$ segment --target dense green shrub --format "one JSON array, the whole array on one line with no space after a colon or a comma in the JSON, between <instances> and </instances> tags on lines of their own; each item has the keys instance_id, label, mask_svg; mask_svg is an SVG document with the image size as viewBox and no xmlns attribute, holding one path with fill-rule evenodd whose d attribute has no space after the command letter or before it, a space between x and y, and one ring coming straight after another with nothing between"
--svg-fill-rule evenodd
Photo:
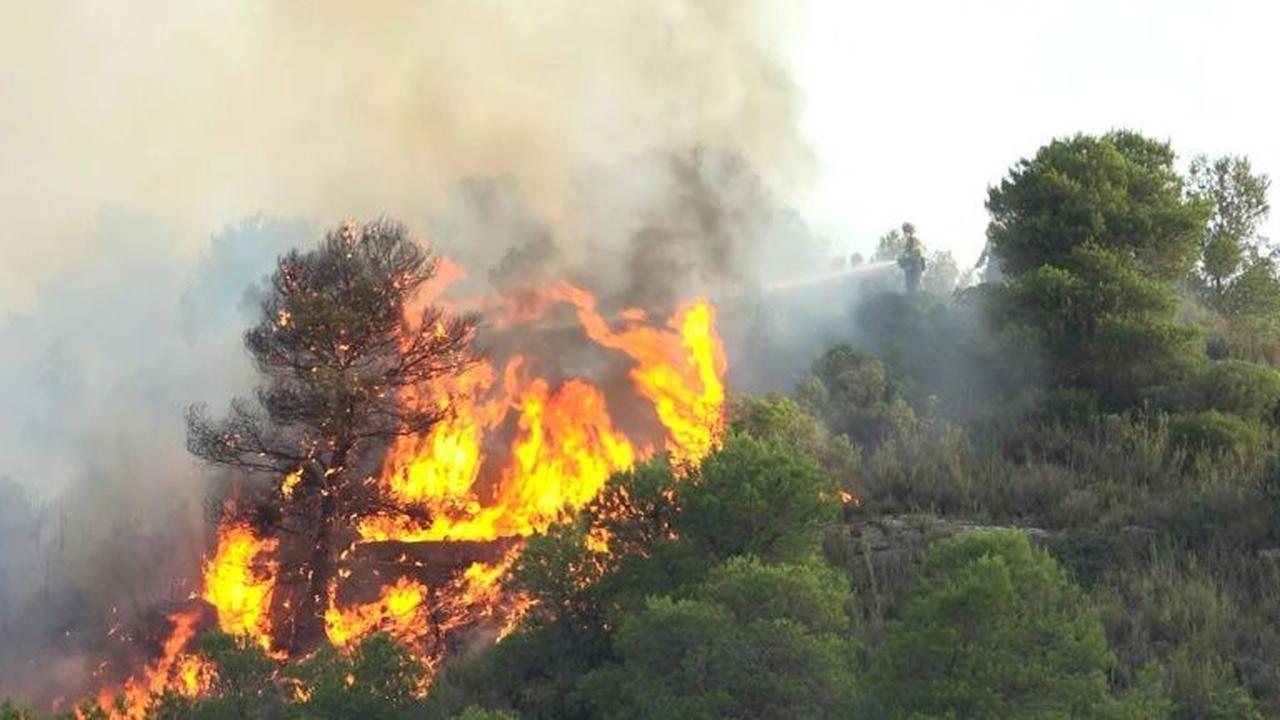
<instances>
[{"instance_id":1,"label":"dense green shrub","mask_svg":"<svg viewBox=\"0 0 1280 720\"><path fill-rule=\"evenodd\" d=\"M1202 453L1243 456L1255 453L1261 446L1263 437L1260 431L1239 416L1212 410L1195 413L1181 413L1171 416L1169 422L1169 437L1175 446L1194 454Z\"/></svg>"},{"instance_id":2,"label":"dense green shrub","mask_svg":"<svg viewBox=\"0 0 1280 720\"><path fill-rule=\"evenodd\" d=\"M1071 585L1057 563L1046 552L1032 548L1024 534L1016 531L974 531L940 543L930 550L919 585L907 600L900 619L891 625L885 645L873 659L869 693L877 717L1091 718L1109 711L1112 704L1106 676L1114 663L1100 621L1083 594Z\"/></svg>"},{"instance_id":3,"label":"dense green shrub","mask_svg":"<svg viewBox=\"0 0 1280 720\"><path fill-rule=\"evenodd\" d=\"M583 681L583 691L597 718L754 718L839 717L849 711L855 685L850 667L845 606L848 596L848 583L821 566L771 565L741 557L713 571L707 582L686 592L687 598L652 597L643 611L625 617L614 639L618 660L590 673Z\"/></svg>"}]
</instances>

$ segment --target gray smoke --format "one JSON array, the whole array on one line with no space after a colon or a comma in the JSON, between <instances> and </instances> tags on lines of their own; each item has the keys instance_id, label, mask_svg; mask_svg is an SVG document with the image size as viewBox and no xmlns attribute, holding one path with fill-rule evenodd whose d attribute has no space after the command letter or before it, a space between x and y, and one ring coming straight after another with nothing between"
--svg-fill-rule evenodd
<instances>
[{"instance_id":1,"label":"gray smoke","mask_svg":"<svg viewBox=\"0 0 1280 720\"><path fill-rule=\"evenodd\" d=\"M116 211L104 212L91 240L97 252L80 256L39 287L31 309L0 322L0 383L8 403L0 423L0 633L0 695L15 694L42 700L79 688L87 668L109 648L108 633L118 622L123 628L149 610L187 597L205 543L203 474L184 452L182 408L199 397L220 397L243 390L251 375L239 341L254 287L279 251L311 240L307 224L253 219L228 228L213 238L207 254L192 266L175 260L170 251L172 234L149 218Z\"/></svg>"},{"instance_id":2,"label":"gray smoke","mask_svg":"<svg viewBox=\"0 0 1280 720\"><path fill-rule=\"evenodd\" d=\"M256 284L282 250L313 243L320 230L346 217L397 216L468 267L482 290L566 278L599 291L608 307L638 305L665 313L676 300L695 293L737 299L741 318L758 318L766 284L823 267L827 247L787 207L810 175L811 159L800 130L801 103L791 76L791 55L805 10L783 0L666 0L434 3L400 0L379 3L231 1L111 3L61 0L5 4L0 10L0 200L7 228L0 253L0 569L0 693L42 701L81 690L111 631L188 594L205 541L205 473L184 452L181 408L197 400L217 405L249 388L253 379L239 339L255 305ZM751 319L731 355L748 352L774 322L802 326L803 317Z\"/></svg>"}]
</instances>

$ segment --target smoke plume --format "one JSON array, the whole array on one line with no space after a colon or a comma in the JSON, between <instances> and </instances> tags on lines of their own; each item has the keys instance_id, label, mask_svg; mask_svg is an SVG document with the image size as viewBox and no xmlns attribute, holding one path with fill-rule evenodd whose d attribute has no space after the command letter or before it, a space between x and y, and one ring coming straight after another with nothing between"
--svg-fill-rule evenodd
<instances>
[{"instance_id":1,"label":"smoke plume","mask_svg":"<svg viewBox=\"0 0 1280 720\"><path fill-rule=\"evenodd\" d=\"M109 634L166 601L184 597L204 546L202 470L184 453L181 408L197 400L223 402L253 381L239 338L254 309L255 287L280 251L313 243L319 229L348 217L396 216L471 269L476 281L499 290L564 278L595 288L609 303L664 309L690 291L745 298L775 278L819 268L827 249L786 206L810 176L810 156L799 129L802 104L789 70L804 10L784 0L638 0L621 2L485 0L467 3L207 0L187 3L52 0L0 8L0 198L7 227L0 254L0 376L7 404L0 416L0 693L43 701L86 680ZM740 344L759 343L760 336L744 329Z\"/></svg>"}]
</instances>

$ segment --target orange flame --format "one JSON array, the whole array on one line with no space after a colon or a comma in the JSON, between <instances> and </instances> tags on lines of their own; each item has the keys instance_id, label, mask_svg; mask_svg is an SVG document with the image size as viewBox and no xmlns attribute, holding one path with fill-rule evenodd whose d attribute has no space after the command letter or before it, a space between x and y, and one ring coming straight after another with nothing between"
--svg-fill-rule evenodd
<instances>
[{"instance_id":1,"label":"orange flame","mask_svg":"<svg viewBox=\"0 0 1280 720\"><path fill-rule=\"evenodd\" d=\"M485 540L534 534L592 499L612 473L627 469L650 453L615 429L601 391L585 380L572 379L553 391L546 379L520 380L521 357L508 363L502 387L494 397L496 381L491 365L483 364L459 376L438 383L432 389L436 402L449 403L450 414L423 438L402 439L386 457L383 480L401 502L421 505L432 517L426 524L404 516L381 515L363 519L358 528L363 540L417 542L452 540ZM564 284L551 293L552 299L574 303L587 336L603 347L622 351L636 363L630 374L638 395L650 401L667 437L664 444L677 464L696 463L712 451L723 429L725 357L714 327L714 312L707 301L695 301L679 309L666 329L649 326L642 311L624 312L625 329L614 331L596 310L594 297L582 289ZM511 464L499 473L495 492L486 500L478 487L488 434L501 425L512 410L516 413L518 432L510 447Z\"/></svg>"},{"instance_id":2,"label":"orange flame","mask_svg":"<svg viewBox=\"0 0 1280 720\"><path fill-rule=\"evenodd\" d=\"M331 643L340 648L349 647L372 632L387 632L401 640L410 641L425 634L429 628L426 612L427 588L421 584L401 576L394 584L384 587L378 601L341 610L336 605L336 587L331 587L329 605L325 615L326 633Z\"/></svg>"},{"instance_id":3,"label":"orange flame","mask_svg":"<svg viewBox=\"0 0 1280 720\"><path fill-rule=\"evenodd\" d=\"M278 547L278 541L271 538L257 538L251 529L242 525L231 525L220 528L216 553L204 566L205 589L202 597L216 608L220 628L228 634L247 637L264 649L269 649L272 643L270 633L268 612L272 598L277 562L269 557Z\"/></svg>"},{"instance_id":4,"label":"orange flame","mask_svg":"<svg viewBox=\"0 0 1280 720\"><path fill-rule=\"evenodd\" d=\"M161 657L145 668L141 675L129 678L118 693L113 689L105 689L98 696L99 707L112 720L141 720L145 718L154 699L169 690L187 697L193 697L207 690L212 682L215 669L200 658L183 652L195 636L198 612L193 610L174 614L168 618L174 625L164 644Z\"/></svg>"},{"instance_id":5,"label":"orange flame","mask_svg":"<svg viewBox=\"0 0 1280 720\"><path fill-rule=\"evenodd\" d=\"M599 313L595 297L585 290L566 284L526 298L481 298L470 306L505 313L495 327L532 322L553 303L570 303L587 338L602 348L621 353L633 363L628 373L636 397L649 405L655 418L651 436L631 437L616 426L600 387L578 377L555 384L531 373L535 363L516 355L499 372L487 361L403 394L404 402L441 411L443 418L425 436L398 438L389 449L377 479L398 501L422 513L361 517L356 526L360 541L438 542L445 541L492 541L536 534L595 498L609 477L664 448L678 467L696 463L715 449L723 433L726 363L711 304L700 299L681 306L662 327L637 308L622 312L615 327ZM427 670L433 670L443 657L450 632L483 622L501 638L513 630L531 602L504 589L503 581L522 548L517 543L498 563L474 562L448 582L431 587L406 576L382 587L377 600L343 608L337 603L339 584L352 576L349 568L342 569L331 586L324 619L327 638L336 647L349 648L372 632L387 632L411 645ZM270 611L277 569L278 540L257 537L249 527L234 524L219 528L217 549L205 564L202 598L215 607L220 628L269 650L272 645ZM214 673L199 657L182 654L195 633L196 613L173 615L174 628L161 657L119 691L128 713L107 712L114 718L143 718L154 696L169 690L192 696L206 691ZM442 259L437 277L406 309L408 323L453 283L467 276L464 269ZM607 556L610 537L593 529L587 541L592 552ZM300 471L284 477L278 489L287 501L301 484ZM109 690L99 698L105 710L117 695Z\"/></svg>"},{"instance_id":6,"label":"orange flame","mask_svg":"<svg viewBox=\"0 0 1280 720\"><path fill-rule=\"evenodd\" d=\"M630 374L638 392L652 402L660 420L669 434L667 448L674 464L683 465L698 462L712 451L722 432L725 392L722 379L727 365L722 345L714 330L715 312L706 300L698 300L684 305L668 323L676 333L674 342L670 332L644 324L645 315L635 309L623 314L628 327L620 331L613 330L597 311L594 297L584 290L564 283L554 293L576 306L580 321L591 339L603 346L625 352L636 364Z\"/></svg>"}]
</instances>

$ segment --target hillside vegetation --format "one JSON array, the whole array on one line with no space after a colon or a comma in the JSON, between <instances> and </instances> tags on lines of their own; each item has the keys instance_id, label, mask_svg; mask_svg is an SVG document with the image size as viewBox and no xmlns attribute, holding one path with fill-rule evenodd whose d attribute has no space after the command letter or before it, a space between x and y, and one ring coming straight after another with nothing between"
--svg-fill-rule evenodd
<instances>
[{"instance_id":1,"label":"hillside vegetation","mask_svg":"<svg viewBox=\"0 0 1280 720\"><path fill-rule=\"evenodd\" d=\"M414 664L392 640L375 636L351 654L321 652L283 671L312 690L299 697L258 651L225 637L206 637L203 652L220 667L215 693L199 700L168 698L157 711L167 718L561 718L1256 718L1280 716L1280 443L1280 284L1271 247L1256 231L1266 214L1268 182L1242 158L1195 159L1182 174L1169 144L1121 131L1056 139L1016 165L989 193L989 262L980 281L962 289L927 281L918 294L884 293L862 300L844 342L817 358L789 396L736 398L723 446L697 467L674 469L660 459L615 476L584 511L529 541L513 583L537 602L519 629L493 647L459 653L441 669L425 697L416 691ZM6 707L4 720L28 715Z\"/></svg>"}]
</instances>

